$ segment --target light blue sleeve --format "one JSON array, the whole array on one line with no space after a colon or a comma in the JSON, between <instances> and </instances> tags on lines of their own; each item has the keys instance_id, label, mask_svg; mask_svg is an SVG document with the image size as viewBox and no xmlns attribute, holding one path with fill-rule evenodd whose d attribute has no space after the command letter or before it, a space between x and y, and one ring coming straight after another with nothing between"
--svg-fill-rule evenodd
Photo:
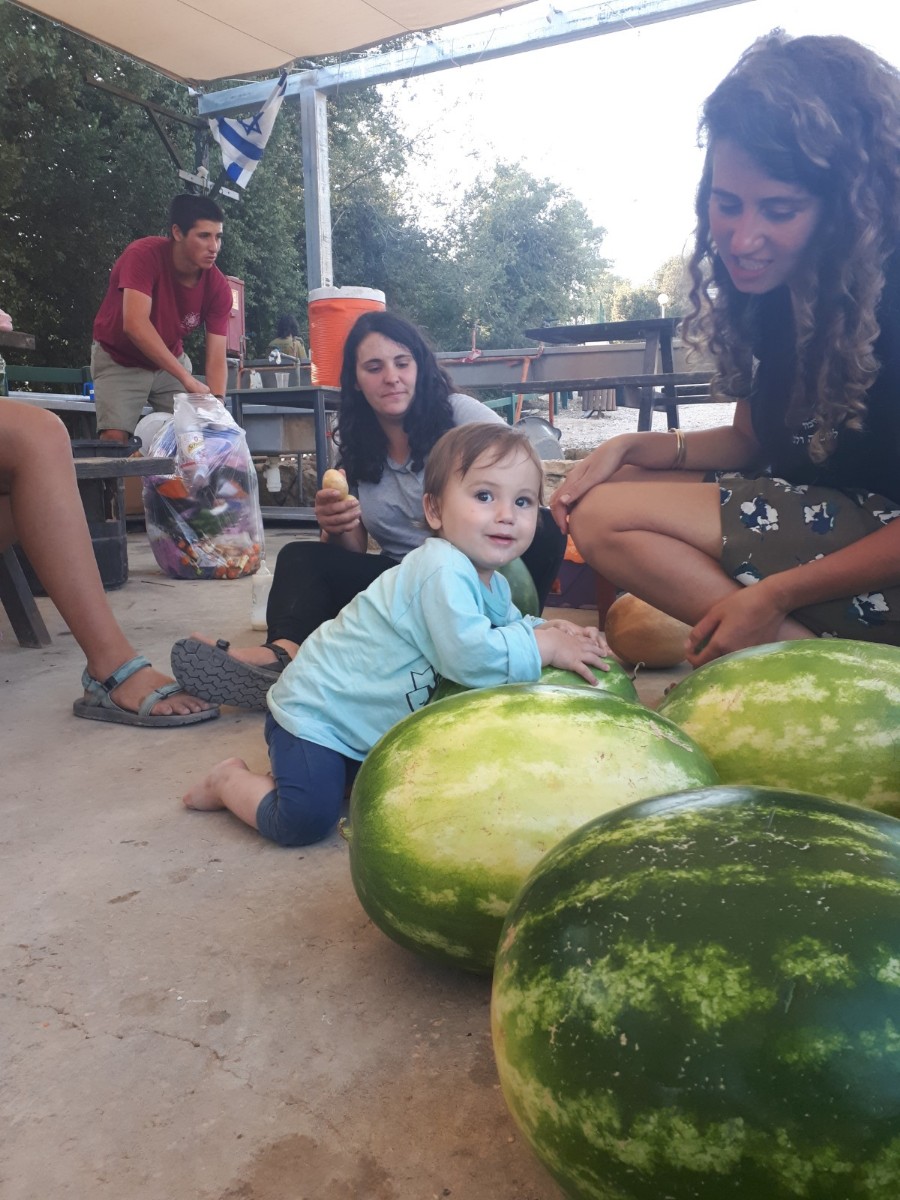
<instances>
[{"instance_id":1,"label":"light blue sleeve","mask_svg":"<svg viewBox=\"0 0 900 1200\"><path fill-rule=\"evenodd\" d=\"M421 581L410 616L420 625L418 633L423 654L441 675L468 687L486 687L509 683L535 681L540 677L541 661L531 620L520 616L512 603L508 605L507 614L512 620L496 627L485 613L477 576L474 571L464 573L447 564L431 572Z\"/></svg>"}]
</instances>

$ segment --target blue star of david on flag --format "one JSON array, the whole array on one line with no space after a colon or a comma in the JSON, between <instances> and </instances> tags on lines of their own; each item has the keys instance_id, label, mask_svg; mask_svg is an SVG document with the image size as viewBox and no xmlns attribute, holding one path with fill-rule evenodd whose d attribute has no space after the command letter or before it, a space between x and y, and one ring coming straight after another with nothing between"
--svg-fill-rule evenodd
<instances>
[{"instance_id":1,"label":"blue star of david on flag","mask_svg":"<svg viewBox=\"0 0 900 1200\"><path fill-rule=\"evenodd\" d=\"M246 188L255 169L261 159L286 92L287 72L283 72L270 96L256 114L247 119L209 118L211 132L221 149L224 168L229 179L242 188Z\"/></svg>"},{"instance_id":2,"label":"blue star of david on flag","mask_svg":"<svg viewBox=\"0 0 900 1200\"><path fill-rule=\"evenodd\" d=\"M260 114L258 114L249 121L238 120L243 129L246 136L251 138L254 134L263 136L260 120Z\"/></svg>"}]
</instances>

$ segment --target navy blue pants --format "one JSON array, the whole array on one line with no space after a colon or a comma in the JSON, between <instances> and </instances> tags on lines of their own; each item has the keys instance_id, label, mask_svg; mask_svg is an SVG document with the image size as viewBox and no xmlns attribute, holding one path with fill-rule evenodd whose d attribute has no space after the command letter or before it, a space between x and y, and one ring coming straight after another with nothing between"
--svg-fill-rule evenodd
<instances>
[{"instance_id":1,"label":"navy blue pants","mask_svg":"<svg viewBox=\"0 0 900 1200\"><path fill-rule=\"evenodd\" d=\"M361 763L336 751L296 737L284 730L269 713L266 720L265 731L275 788L262 799L257 810L257 826L262 835L283 846L297 846L319 841L329 834L339 819L346 790L352 783Z\"/></svg>"}]
</instances>

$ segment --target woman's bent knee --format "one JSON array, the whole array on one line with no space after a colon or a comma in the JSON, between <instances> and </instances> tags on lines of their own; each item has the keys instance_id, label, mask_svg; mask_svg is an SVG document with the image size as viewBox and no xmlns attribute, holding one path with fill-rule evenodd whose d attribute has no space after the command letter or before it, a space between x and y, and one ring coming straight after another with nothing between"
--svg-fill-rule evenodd
<instances>
[{"instance_id":1,"label":"woman's bent knee","mask_svg":"<svg viewBox=\"0 0 900 1200\"><path fill-rule=\"evenodd\" d=\"M41 461L45 462L48 456L56 457L62 455L69 461L72 457L71 439L62 420L54 413L15 402L0 403L0 467L8 471L18 466L32 464L36 467Z\"/></svg>"},{"instance_id":2,"label":"woman's bent knee","mask_svg":"<svg viewBox=\"0 0 900 1200\"><path fill-rule=\"evenodd\" d=\"M608 494L615 485L608 484L596 487L581 499L569 516L569 531L577 548L588 561L592 560L593 555L606 549L618 532L614 516L617 506L615 499Z\"/></svg>"}]
</instances>

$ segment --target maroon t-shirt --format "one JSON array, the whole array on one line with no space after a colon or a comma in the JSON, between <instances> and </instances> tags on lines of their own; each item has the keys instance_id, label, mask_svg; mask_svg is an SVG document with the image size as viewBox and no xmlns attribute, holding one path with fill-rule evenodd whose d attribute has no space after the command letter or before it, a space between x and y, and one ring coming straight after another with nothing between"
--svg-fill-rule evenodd
<instances>
[{"instance_id":1,"label":"maroon t-shirt","mask_svg":"<svg viewBox=\"0 0 900 1200\"><path fill-rule=\"evenodd\" d=\"M93 337L119 365L156 371L158 367L143 355L123 330L123 289L127 288L150 296L152 301L150 320L171 353L177 357L183 352L183 338L203 325L208 333L225 335L232 306L232 290L225 277L217 267L203 271L195 287L182 286L175 275L172 258L172 240L161 237L148 237L130 243L112 267L108 289L94 322Z\"/></svg>"}]
</instances>

